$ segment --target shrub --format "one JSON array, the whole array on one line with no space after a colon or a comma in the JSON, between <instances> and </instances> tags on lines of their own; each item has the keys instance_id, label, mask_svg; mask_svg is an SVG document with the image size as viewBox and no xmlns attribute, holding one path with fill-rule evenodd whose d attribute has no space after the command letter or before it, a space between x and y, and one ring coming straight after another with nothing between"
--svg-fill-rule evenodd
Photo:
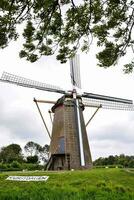
<instances>
[{"instance_id":1,"label":"shrub","mask_svg":"<svg viewBox=\"0 0 134 200\"><path fill-rule=\"evenodd\" d=\"M18 163L20 162L14 161L10 164L6 164L0 163L0 171L14 171L29 170L29 171L36 170L40 170L44 169L44 166L36 164L28 163L20 163L22 164Z\"/></svg>"},{"instance_id":2,"label":"shrub","mask_svg":"<svg viewBox=\"0 0 134 200\"><path fill-rule=\"evenodd\" d=\"M36 164L38 163L38 156L36 155L32 156L28 156L27 159L27 163L31 163Z\"/></svg>"},{"instance_id":3,"label":"shrub","mask_svg":"<svg viewBox=\"0 0 134 200\"><path fill-rule=\"evenodd\" d=\"M39 165L37 164L27 163L23 163L22 165L22 169L24 169L25 171L25 169L30 171L35 170L40 170L44 169L44 166Z\"/></svg>"},{"instance_id":4,"label":"shrub","mask_svg":"<svg viewBox=\"0 0 134 200\"><path fill-rule=\"evenodd\" d=\"M6 171L7 167L6 164L0 163L0 171Z\"/></svg>"},{"instance_id":5,"label":"shrub","mask_svg":"<svg viewBox=\"0 0 134 200\"><path fill-rule=\"evenodd\" d=\"M15 161L13 161L10 166L12 168L19 168L20 169L21 168L21 164L19 162Z\"/></svg>"}]
</instances>

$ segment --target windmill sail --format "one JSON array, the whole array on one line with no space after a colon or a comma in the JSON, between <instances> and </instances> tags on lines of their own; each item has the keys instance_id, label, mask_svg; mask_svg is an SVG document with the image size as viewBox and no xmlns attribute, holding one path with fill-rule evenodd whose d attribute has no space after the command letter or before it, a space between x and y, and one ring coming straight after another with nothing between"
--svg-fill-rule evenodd
<instances>
[{"instance_id":1,"label":"windmill sail","mask_svg":"<svg viewBox=\"0 0 134 200\"><path fill-rule=\"evenodd\" d=\"M83 97L83 102L85 106L98 107L100 106L105 109L123 110L126 110L133 111L134 109L133 101L131 100L119 98L113 97L102 95L90 93L85 93L81 96Z\"/></svg>"},{"instance_id":2,"label":"windmill sail","mask_svg":"<svg viewBox=\"0 0 134 200\"><path fill-rule=\"evenodd\" d=\"M80 64L79 55L75 55L75 57L71 58L70 61L70 71L71 81L72 85L77 87L80 88L81 88L81 84L80 71Z\"/></svg>"},{"instance_id":3,"label":"windmill sail","mask_svg":"<svg viewBox=\"0 0 134 200\"><path fill-rule=\"evenodd\" d=\"M24 87L33 88L45 91L54 92L65 94L65 91L63 90L59 87L52 85L36 81L29 79L19 76L15 75L5 72L3 72L2 77L0 79L1 82L5 82L14 84L19 85Z\"/></svg>"}]
</instances>

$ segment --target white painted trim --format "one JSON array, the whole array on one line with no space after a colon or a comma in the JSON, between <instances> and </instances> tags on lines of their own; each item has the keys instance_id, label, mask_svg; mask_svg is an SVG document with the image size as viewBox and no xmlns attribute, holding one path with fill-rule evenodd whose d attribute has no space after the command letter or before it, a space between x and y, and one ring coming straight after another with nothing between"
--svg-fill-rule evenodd
<instances>
[{"instance_id":1,"label":"white painted trim","mask_svg":"<svg viewBox=\"0 0 134 200\"><path fill-rule=\"evenodd\" d=\"M79 140L80 154L80 156L81 166L85 166L84 150L83 143L82 135L81 124L80 119L79 104L78 99L76 99L77 113L78 126Z\"/></svg>"}]
</instances>

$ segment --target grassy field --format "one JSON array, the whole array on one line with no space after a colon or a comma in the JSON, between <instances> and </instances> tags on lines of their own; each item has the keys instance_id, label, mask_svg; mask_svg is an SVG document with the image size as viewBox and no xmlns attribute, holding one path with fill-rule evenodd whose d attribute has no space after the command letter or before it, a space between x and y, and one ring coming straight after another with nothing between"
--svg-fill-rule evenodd
<instances>
[{"instance_id":1,"label":"grassy field","mask_svg":"<svg viewBox=\"0 0 134 200\"><path fill-rule=\"evenodd\" d=\"M89 171L57 172L16 172L6 172L0 173L0 200L134 200L134 170L114 169L94 169ZM48 175L49 177L48 182L16 182L4 180L10 175Z\"/></svg>"}]
</instances>

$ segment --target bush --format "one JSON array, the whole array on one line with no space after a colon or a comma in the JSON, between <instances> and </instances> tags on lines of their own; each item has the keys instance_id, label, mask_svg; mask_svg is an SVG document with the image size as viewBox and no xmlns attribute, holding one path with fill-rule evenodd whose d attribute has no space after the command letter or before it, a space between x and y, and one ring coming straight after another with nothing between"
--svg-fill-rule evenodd
<instances>
[{"instance_id":1,"label":"bush","mask_svg":"<svg viewBox=\"0 0 134 200\"><path fill-rule=\"evenodd\" d=\"M20 169L21 168L21 164L19 162L15 161L13 161L10 166L12 168L19 168Z\"/></svg>"},{"instance_id":2,"label":"bush","mask_svg":"<svg viewBox=\"0 0 134 200\"><path fill-rule=\"evenodd\" d=\"M31 163L36 164L38 163L38 156L36 155L32 156L28 156L27 159L27 163Z\"/></svg>"},{"instance_id":3,"label":"bush","mask_svg":"<svg viewBox=\"0 0 134 200\"><path fill-rule=\"evenodd\" d=\"M23 163L22 165L22 169L24 169L25 171L25 169L30 171L35 170L40 170L44 169L44 166L39 165L37 164L27 163Z\"/></svg>"},{"instance_id":4,"label":"bush","mask_svg":"<svg viewBox=\"0 0 134 200\"><path fill-rule=\"evenodd\" d=\"M6 171L7 169L7 168L6 164L0 163L0 171Z\"/></svg>"},{"instance_id":5,"label":"bush","mask_svg":"<svg viewBox=\"0 0 134 200\"><path fill-rule=\"evenodd\" d=\"M0 171L14 171L29 170L29 171L36 170L40 170L44 169L44 166L38 165L39 164L25 163L20 163L22 164L18 163L20 162L14 161L10 164L6 164L0 163Z\"/></svg>"}]
</instances>

